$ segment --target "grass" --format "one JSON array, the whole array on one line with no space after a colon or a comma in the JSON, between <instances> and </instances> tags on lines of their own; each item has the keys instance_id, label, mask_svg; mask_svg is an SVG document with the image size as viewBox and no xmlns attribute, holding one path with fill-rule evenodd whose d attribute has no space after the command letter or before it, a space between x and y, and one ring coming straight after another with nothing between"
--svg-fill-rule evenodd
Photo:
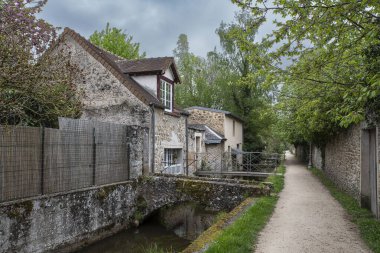
<instances>
[{"instance_id":1,"label":"grass","mask_svg":"<svg viewBox=\"0 0 380 253\"><path fill-rule=\"evenodd\" d=\"M283 189L285 168L284 166L280 166L277 172L283 175L270 176L267 180L273 184L274 188L274 194L259 198L252 207L251 207L239 218L235 222L220 233L220 234L207 250L206 253L221 253L225 252L232 253L239 253L252 252L253 246L256 243L259 233L265 226L272 214L278 199L278 193Z\"/></svg>"},{"instance_id":2,"label":"grass","mask_svg":"<svg viewBox=\"0 0 380 253\"><path fill-rule=\"evenodd\" d=\"M360 207L358 202L354 198L337 188L333 182L324 175L322 171L315 168L310 169L314 175L320 179L320 180L326 187L330 192L333 197L338 201L347 212L350 216L352 222L356 224L358 227L362 238L367 244L372 251L376 253L380 253L380 222L376 220L370 211L366 209Z\"/></svg>"}]
</instances>

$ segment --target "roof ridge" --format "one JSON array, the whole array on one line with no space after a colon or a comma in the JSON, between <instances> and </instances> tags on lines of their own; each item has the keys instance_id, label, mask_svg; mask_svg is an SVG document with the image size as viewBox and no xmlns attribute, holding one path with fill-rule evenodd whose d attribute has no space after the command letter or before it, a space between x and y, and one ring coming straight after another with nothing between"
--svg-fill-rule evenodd
<instances>
[{"instance_id":1,"label":"roof ridge","mask_svg":"<svg viewBox=\"0 0 380 253\"><path fill-rule=\"evenodd\" d=\"M61 38L67 34L73 38L81 47L91 55L109 71L135 96L142 102L147 105L154 104L159 107L164 108L164 107L160 101L143 87L129 76L124 74L114 60L110 59L108 55L103 54L108 52L96 46L72 29L68 27L66 27L61 35Z\"/></svg>"},{"instance_id":2,"label":"roof ridge","mask_svg":"<svg viewBox=\"0 0 380 253\"><path fill-rule=\"evenodd\" d=\"M94 46L101 50L105 51L105 52L110 54L121 60L127 60L127 59L115 54L116 53L114 53L110 51L95 44L94 44L88 40L86 38L86 40Z\"/></svg>"}]
</instances>

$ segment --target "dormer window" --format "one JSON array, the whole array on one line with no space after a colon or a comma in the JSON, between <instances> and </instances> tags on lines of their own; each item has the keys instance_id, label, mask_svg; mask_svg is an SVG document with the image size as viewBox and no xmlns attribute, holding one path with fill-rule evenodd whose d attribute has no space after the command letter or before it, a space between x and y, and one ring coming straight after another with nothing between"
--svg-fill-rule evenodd
<instances>
[{"instance_id":1,"label":"dormer window","mask_svg":"<svg viewBox=\"0 0 380 253\"><path fill-rule=\"evenodd\" d=\"M161 101L162 103L165 107L165 111L173 112L172 111L172 107L173 91L173 85L163 80L161 80L160 83L160 87Z\"/></svg>"}]
</instances>

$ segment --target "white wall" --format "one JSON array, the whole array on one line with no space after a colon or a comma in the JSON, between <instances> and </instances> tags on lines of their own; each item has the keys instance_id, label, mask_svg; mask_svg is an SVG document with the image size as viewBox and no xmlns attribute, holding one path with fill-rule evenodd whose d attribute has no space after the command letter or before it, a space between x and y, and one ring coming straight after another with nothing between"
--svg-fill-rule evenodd
<instances>
[{"instance_id":1,"label":"white wall","mask_svg":"<svg viewBox=\"0 0 380 253\"><path fill-rule=\"evenodd\" d=\"M133 79L149 91L152 95L157 96L157 75L142 75L140 76L132 76ZM163 76L171 80L174 80L174 77L172 72L170 68L168 68L165 72Z\"/></svg>"},{"instance_id":2,"label":"white wall","mask_svg":"<svg viewBox=\"0 0 380 253\"><path fill-rule=\"evenodd\" d=\"M171 70L171 68L169 68L165 71L164 76L169 79L174 81L174 76Z\"/></svg>"},{"instance_id":3,"label":"white wall","mask_svg":"<svg viewBox=\"0 0 380 253\"><path fill-rule=\"evenodd\" d=\"M132 76L133 79L145 88L151 93L155 96L157 96L157 75L145 75L141 76Z\"/></svg>"},{"instance_id":4,"label":"white wall","mask_svg":"<svg viewBox=\"0 0 380 253\"><path fill-rule=\"evenodd\" d=\"M226 140L224 145L225 147L225 151L228 151L228 146L229 146L234 149L237 149L237 144L239 144L239 150L242 150L243 140L243 126L241 122L227 115L226 116L224 122L224 135L227 140ZM235 120L235 135L233 135L233 123Z\"/></svg>"}]
</instances>

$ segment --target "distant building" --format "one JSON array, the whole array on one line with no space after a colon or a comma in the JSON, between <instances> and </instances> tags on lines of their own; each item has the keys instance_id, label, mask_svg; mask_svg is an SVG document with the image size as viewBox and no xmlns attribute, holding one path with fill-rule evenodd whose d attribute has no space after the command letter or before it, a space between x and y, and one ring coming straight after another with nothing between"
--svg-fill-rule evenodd
<instances>
[{"instance_id":1,"label":"distant building","mask_svg":"<svg viewBox=\"0 0 380 253\"><path fill-rule=\"evenodd\" d=\"M202 129L205 133L204 139L205 145L205 150L202 152L215 153L230 152L234 150L242 151L243 141L243 120L239 117L230 112L216 109L195 106L186 109L190 114L188 121L189 125L189 128L195 128Z\"/></svg>"}]
</instances>

